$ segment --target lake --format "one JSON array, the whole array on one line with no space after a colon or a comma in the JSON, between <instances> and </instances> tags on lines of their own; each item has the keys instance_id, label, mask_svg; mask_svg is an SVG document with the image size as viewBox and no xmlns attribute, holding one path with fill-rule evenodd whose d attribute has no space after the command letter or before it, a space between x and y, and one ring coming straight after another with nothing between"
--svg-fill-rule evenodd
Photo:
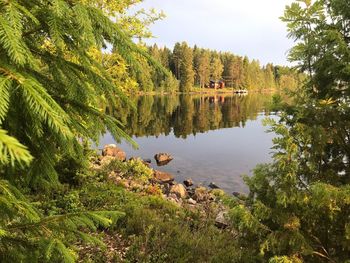
<instances>
[{"instance_id":1,"label":"lake","mask_svg":"<svg viewBox=\"0 0 350 263\"><path fill-rule=\"evenodd\" d=\"M244 96L240 95L174 95L152 96L136 96L131 100L135 107L121 105L112 111L113 115L124 123L126 131L140 147L135 149L125 142L119 143L120 147L127 152L128 158L133 156L151 160L153 168L173 174L178 182L191 178L197 185L208 186L209 182L214 182L221 188L230 193L234 191L246 193L248 190L242 179L242 175L252 175L252 170L257 164L271 161L271 151L273 134L266 133L267 127L263 126L262 120L269 116L273 118L278 118L271 110L272 106L272 94L266 93L252 93ZM168 165L158 167L153 157L158 152L170 153L174 158ZM101 140L100 146L112 143L116 143L110 134L106 134Z\"/></svg>"}]
</instances>

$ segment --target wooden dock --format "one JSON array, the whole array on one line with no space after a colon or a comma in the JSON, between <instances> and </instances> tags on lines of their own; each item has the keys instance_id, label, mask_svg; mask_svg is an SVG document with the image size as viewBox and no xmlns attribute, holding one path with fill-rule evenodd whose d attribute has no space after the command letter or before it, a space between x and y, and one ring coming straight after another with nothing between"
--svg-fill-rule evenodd
<instances>
[{"instance_id":1,"label":"wooden dock","mask_svg":"<svg viewBox=\"0 0 350 263\"><path fill-rule=\"evenodd\" d=\"M243 89L239 90L234 90L233 92L237 94L247 94L248 92L248 90L243 90L245 89L241 90Z\"/></svg>"}]
</instances>

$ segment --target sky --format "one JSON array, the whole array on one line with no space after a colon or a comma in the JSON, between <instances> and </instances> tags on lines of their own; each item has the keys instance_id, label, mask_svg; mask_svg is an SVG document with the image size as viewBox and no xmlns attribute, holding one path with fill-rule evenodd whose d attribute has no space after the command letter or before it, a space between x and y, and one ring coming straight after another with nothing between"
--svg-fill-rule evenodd
<instances>
[{"instance_id":1,"label":"sky","mask_svg":"<svg viewBox=\"0 0 350 263\"><path fill-rule=\"evenodd\" d=\"M262 64L271 63L282 65L289 65L286 58L288 50L293 46L293 41L287 38L286 25L279 18L283 13L285 6L294 1L290 0L173 0L143 0L145 1L136 7L148 9L153 7L158 10L162 10L166 15L165 19L157 22L151 26L151 30L155 38L145 41L149 44L156 43L161 46L173 47L175 43L185 41L192 46L195 44L200 47L214 49L220 51L229 51L237 55L245 56L246 55L251 59L258 59Z\"/></svg>"}]
</instances>

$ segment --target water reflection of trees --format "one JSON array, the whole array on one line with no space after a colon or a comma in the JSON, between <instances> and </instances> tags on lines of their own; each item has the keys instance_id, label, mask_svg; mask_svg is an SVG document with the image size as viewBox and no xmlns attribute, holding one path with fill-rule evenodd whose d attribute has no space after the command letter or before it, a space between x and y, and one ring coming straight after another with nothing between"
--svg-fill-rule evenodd
<instances>
[{"instance_id":1,"label":"water reflection of trees","mask_svg":"<svg viewBox=\"0 0 350 263\"><path fill-rule=\"evenodd\" d=\"M125 129L129 134L137 137L153 135L157 136L163 134L167 135L173 131L176 137L185 137L191 134L202 133L211 130L234 127L244 127L247 120L252 120L256 119L259 113L264 112L269 114L272 103L272 95L268 94L263 94L256 93L245 96L229 96L221 95L211 96L189 95L149 96L142 96L131 98L135 107L124 105L113 111L114 116L120 120L125 125Z\"/></svg>"}]
</instances>

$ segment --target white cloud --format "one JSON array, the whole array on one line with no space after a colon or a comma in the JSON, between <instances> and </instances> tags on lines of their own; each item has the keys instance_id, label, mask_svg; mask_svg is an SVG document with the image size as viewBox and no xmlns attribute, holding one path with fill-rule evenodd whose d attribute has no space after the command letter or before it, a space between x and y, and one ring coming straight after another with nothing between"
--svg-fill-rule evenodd
<instances>
[{"instance_id":1,"label":"white cloud","mask_svg":"<svg viewBox=\"0 0 350 263\"><path fill-rule=\"evenodd\" d=\"M192 45L197 44L198 46L225 51L230 51L239 55L247 55L251 58L259 59L263 63L272 62L276 64L286 64L286 51L292 46L292 42L286 38L286 27L278 18L283 15L285 5L290 4L292 0L208 0L144 0L140 7L148 8L153 7L166 13L167 18L151 27L152 31L157 38L149 42L156 43L172 47L175 42L180 41L186 41Z\"/></svg>"}]
</instances>

